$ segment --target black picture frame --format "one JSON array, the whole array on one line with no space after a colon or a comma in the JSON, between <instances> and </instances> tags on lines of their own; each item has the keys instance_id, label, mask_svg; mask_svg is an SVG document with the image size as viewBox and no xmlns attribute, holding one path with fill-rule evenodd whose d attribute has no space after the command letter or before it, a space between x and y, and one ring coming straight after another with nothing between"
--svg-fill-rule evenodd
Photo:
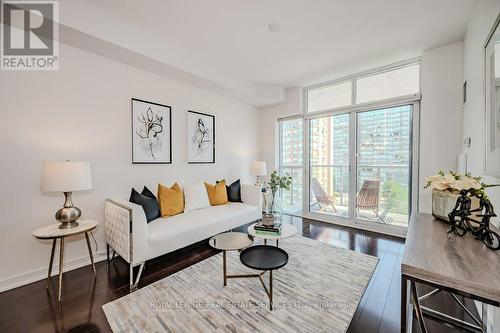
<instances>
[{"instance_id":1,"label":"black picture frame","mask_svg":"<svg viewBox=\"0 0 500 333\"><path fill-rule=\"evenodd\" d=\"M187 133L186 137L187 141L187 156L188 164L215 164L216 160L216 122L215 115L199 112L191 110L188 110L186 119L187 123L186 129ZM193 115L202 116L200 117L211 119L211 139L210 137L211 144L211 148L208 148L211 154L211 158L204 160L195 160L192 155L191 145L192 141L191 128L193 124L190 121L190 114Z\"/></svg>"},{"instance_id":2,"label":"black picture frame","mask_svg":"<svg viewBox=\"0 0 500 333\"><path fill-rule=\"evenodd\" d=\"M131 133L132 131L131 139L132 155L131 153L132 164L136 165L147 164L172 164L172 107L167 105L136 98L131 98ZM151 160L137 157L139 148L137 150L138 142L141 140L136 137L138 136L137 127L138 118L136 113L140 111L134 109L135 103L139 103L149 105L156 108L163 108L166 110L160 110L168 116L168 118L165 123L168 124L168 133L166 133L162 136L168 141L168 152L167 156L159 160L155 160L152 148L151 149ZM144 156L144 150L140 153ZM155 116L154 111L152 111L152 115ZM164 128L162 123L162 133ZM133 149L135 145L137 149ZM159 110L157 110L157 115L158 115ZM156 140L157 136L154 138Z\"/></svg>"}]
</instances>

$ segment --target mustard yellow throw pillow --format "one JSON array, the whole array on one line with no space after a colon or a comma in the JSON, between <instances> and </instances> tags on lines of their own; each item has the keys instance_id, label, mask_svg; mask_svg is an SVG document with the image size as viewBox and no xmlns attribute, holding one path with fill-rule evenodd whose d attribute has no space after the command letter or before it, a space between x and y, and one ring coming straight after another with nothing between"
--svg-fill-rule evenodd
<instances>
[{"instance_id":1,"label":"mustard yellow throw pillow","mask_svg":"<svg viewBox=\"0 0 500 333\"><path fill-rule=\"evenodd\" d=\"M162 217L167 217L182 213L184 210L184 199L182 191L180 186L176 182L169 188L161 184L158 184L158 191L157 195L160 209Z\"/></svg>"},{"instance_id":2,"label":"mustard yellow throw pillow","mask_svg":"<svg viewBox=\"0 0 500 333\"><path fill-rule=\"evenodd\" d=\"M210 205L213 205L212 206L225 204L229 201L228 200L226 189L226 185L225 180L221 180L223 181L218 182L215 186L205 182L205 185L209 199Z\"/></svg>"}]
</instances>

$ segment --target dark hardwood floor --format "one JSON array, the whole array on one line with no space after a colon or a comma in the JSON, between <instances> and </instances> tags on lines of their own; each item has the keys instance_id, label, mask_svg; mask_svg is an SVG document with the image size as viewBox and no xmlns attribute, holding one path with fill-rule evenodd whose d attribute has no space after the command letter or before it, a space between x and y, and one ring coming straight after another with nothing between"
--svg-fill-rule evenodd
<instances>
[{"instance_id":1,"label":"dark hardwood floor","mask_svg":"<svg viewBox=\"0 0 500 333\"><path fill-rule=\"evenodd\" d=\"M97 275L95 279L90 265L64 274L63 283L63 302L57 302L57 279L53 277L50 292L45 289L45 280L0 293L0 332L110 332L110 328L103 312L101 306L128 293L128 265L118 256L107 266L105 262L96 263ZM356 312L348 331L352 333L368 333L372 332L391 333L400 332L400 263L404 248L404 240L378 234L295 217L287 217L288 222L293 223L302 235L326 243L379 257L380 261ZM218 253L208 245L208 241L204 241L147 262L139 287L148 285L182 269ZM427 304L444 312L466 319L466 314L458 308L449 295L443 292L429 300ZM443 333L458 331L430 319L425 319L429 331ZM477 313L471 301L466 299L466 303L472 312ZM419 285L419 291L424 292L426 288Z\"/></svg>"}]
</instances>

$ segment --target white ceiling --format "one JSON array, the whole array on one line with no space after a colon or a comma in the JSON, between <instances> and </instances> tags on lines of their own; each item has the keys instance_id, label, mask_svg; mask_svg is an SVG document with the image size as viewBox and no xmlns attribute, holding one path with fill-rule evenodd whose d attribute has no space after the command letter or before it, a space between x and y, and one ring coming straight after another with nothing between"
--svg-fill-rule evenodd
<instances>
[{"instance_id":1,"label":"white ceiling","mask_svg":"<svg viewBox=\"0 0 500 333\"><path fill-rule=\"evenodd\" d=\"M239 0L151 0L145 1L123 0L81 0L61 3L61 22L74 28L189 72L214 81L241 92L260 91L278 86L295 86L312 82L316 79L342 72L347 68L361 68L368 63L397 61L422 54L425 50L463 39L467 23L476 5L477 0ZM280 23L280 31L272 33L268 29L268 25L274 22Z\"/></svg>"}]
</instances>

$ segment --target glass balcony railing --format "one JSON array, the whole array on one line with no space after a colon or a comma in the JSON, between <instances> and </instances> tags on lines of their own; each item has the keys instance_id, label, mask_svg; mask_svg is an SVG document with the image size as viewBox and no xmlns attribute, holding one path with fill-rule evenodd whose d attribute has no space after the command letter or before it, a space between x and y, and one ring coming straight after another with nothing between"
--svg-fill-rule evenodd
<instances>
[{"instance_id":1,"label":"glass balcony railing","mask_svg":"<svg viewBox=\"0 0 500 333\"><path fill-rule=\"evenodd\" d=\"M280 171L282 175L287 174L292 177L292 182L291 187L289 191L281 191L282 204L284 212L291 214L299 215L302 213L303 187L303 166L292 165L290 166L283 166Z\"/></svg>"},{"instance_id":2,"label":"glass balcony railing","mask_svg":"<svg viewBox=\"0 0 500 333\"><path fill-rule=\"evenodd\" d=\"M355 210L356 218L368 220L379 223L407 226L409 213L409 165L377 165L362 165L358 166ZM349 165L311 165L311 180L310 211L315 212L345 217L349 217Z\"/></svg>"}]
</instances>

